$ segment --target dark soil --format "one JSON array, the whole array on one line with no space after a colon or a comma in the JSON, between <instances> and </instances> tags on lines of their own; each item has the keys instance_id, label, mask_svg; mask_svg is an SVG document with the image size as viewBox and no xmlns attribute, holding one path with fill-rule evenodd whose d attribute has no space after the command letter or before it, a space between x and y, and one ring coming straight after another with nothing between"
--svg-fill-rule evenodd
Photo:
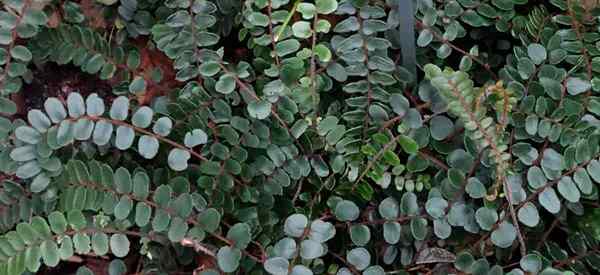
<instances>
[{"instance_id":1,"label":"dark soil","mask_svg":"<svg viewBox=\"0 0 600 275\"><path fill-rule=\"evenodd\" d=\"M84 266L91 270L94 275L109 275L109 266L112 259L105 257L96 257L98 256L77 256L72 258L71 261L61 261L59 265L55 267L45 267L38 271L37 275L58 275L75 274L80 267ZM138 274L134 272L137 268L137 263L140 259L140 257L127 257L123 259L125 263L127 270L126 274Z\"/></svg>"},{"instance_id":2,"label":"dark soil","mask_svg":"<svg viewBox=\"0 0 600 275\"><path fill-rule=\"evenodd\" d=\"M38 274L45 275L54 275L75 274L78 268L82 266L85 266L94 272L95 275L103 275L108 274L108 267L110 263L110 260L106 260L94 258L90 258L81 260L81 262L76 261L70 262L62 262L57 266L53 268L48 267L38 272Z\"/></svg>"},{"instance_id":3,"label":"dark soil","mask_svg":"<svg viewBox=\"0 0 600 275\"><path fill-rule=\"evenodd\" d=\"M31 83L25 84L22 90L20 100L19 113L23 115L32 109L43 109L43 103L49 97L56 97L65 101L69 93L74 92L79 92L85 97L92 93L96 93L102 98L109 99L115 96L111 93L112 88L108 81L102 80L95 75L91 75L81 71L80 68L73 65L59 65L55 63L46 63L38 68L33 68L33 79Z\"/></svg>"}]
</instances>

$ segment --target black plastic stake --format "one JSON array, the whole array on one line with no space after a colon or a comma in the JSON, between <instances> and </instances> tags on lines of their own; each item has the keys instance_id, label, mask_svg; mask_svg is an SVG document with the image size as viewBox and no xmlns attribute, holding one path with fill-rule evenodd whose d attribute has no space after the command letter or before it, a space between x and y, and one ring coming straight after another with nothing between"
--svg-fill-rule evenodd
<instances>
[{"instance_id":1,"label":"black plastic stake","mask_svg":"<svg viewBox=\"0 0 600 275\"><path fill-rule=\"evenodd\" d=\"M396 7L399 17L399 29L402 58L402 66L409 71L416 80L417 75L416 64L417 64L416 57L416 49L415 32L414 5L413 0L398 0Z\"/></svg>"}]
</instances>

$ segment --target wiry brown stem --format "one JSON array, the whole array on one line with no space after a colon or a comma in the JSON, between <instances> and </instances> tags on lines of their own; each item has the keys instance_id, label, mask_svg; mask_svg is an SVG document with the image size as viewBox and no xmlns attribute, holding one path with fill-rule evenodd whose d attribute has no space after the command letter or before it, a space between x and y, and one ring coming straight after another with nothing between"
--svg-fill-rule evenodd
<instances>
[{"instance_id":1,"label":"wiry brown stem","mask_svg":"<svg viewBox=\"0 0 600 275\"><path fill-rule=\"evenodd\" d=\"M98 190L103 192L107 192L119 196L126 196L132 201L142 202L155 209L160 209L168 213L168 214L176 216L176 209L167 208L163 207L152 201L148 199L141 199L132 194L125 193L121 193L109 188L107 188L96 183L90 182L80 182L74 183L70 182L69 185L74 186L80 186ZM234 242L219 234L214 232L206 232L215 238L229 245L234 245ZM266 256L262 255L259 257L255 256L244 250L241 251L250 258L259 263L264 262ZM195 226L199 226L198 218L195 214L185 220L187 223ZM262 249L262 246L254 241L252 242ZM264 249L260 250L264 252Z\"/></svg>"},{"instance_id":2,"label":"wiry brown stem","mask_svg":"<svg viewBox=\"0 0 600 275\"><path fill-rule=\"evenodd\" d=\"M11 63L13 59L11 54L7 54L5 57L6 59L4 64L5 68L0 77L0 90L2 90L6 83L6 79L8 75L8 68ZM26 0L23 4L22 10L20 14L16 14L15 26L18 26L22 20L26 11L32 4L32 0ZM17 28L15 27L11 32L11 41L6 50L9 52L16 45L16 41L18 37L17 34Z\"/></svg>"},{"instance_id":3,"label":"wiry brown stem","mask_svg":"<svg viewBox=\"0 0 600 275\"><path fill-rule=\"evenodd\" d=\"M223 63L219 62L218 64L223 71L233 77L235 82L239 85L242 90L251 96L254 100L261 100L252 89L248 88L250 87L236 75L232 73L227 69ZM293 136L292 132L287 124L277 113L274 105L273 108L270 110L271 114L277 121L280 125L282 127L292 136ZM303 150L303 148L297 139L295 139L295 142L300 149Z\"/></svg>"},{"instance_id":4,"label":"wiry brown stem","mask_svg":"<svg viewBox=\"0 0 600 275\"><path fill-rule=\"evenodd\" d=\"M380 151L375 155L371 161L370 160L365 168L365 169L360 175L354 183L352 188L352 192L355 191L355 190L358 185L363 179L371 169L379 160L387 150L389 150L392 146L396 144L401 136L402 135L397 135L399 136L394 137L391 141L384 145Z\"/></svg>"},{"instance_id":5,"label":"wiry brown stem","mask_svg":"<svg viewBox=\"0 0 600 275\"><path fill-rule=\"evenodd\" d=\"M67 119L71 121L76 121L82 119L87 119L91 121L104 121L113 124L113 125L124 126L131 128L135 131L141 133L145 135L151 136L165 143L182 150L189 152L193 156L203 161L207 161L207 159L198 153L191 149L190 149L183 145L167 138L163 137L145 129L135 126L124 121L115 120L107 118L86 115L78 118L73 118Z\"/></svg>"},{"instance_id":6,"label":"wiry brown stem","mask_svg":"<svg viewBox=\"0 0 600 275\"><path fill-rule=\"evenodd\" d=\"M450 169L445 163L434 156L432 155L431 154L429 151L422 149L423 150L419 150L418 155L430 161L434 164L439 168L446 171Z\"/></svg>"},{"instance_id":7,"label":"wiry brown stem","mask_svg":"<svg viewBox=\"0 0 600 275\"><path fill-rule=\"evenodd\" d=\"M573 1L571 0L566 0L567 4L567 13L571 19L572 29L575 33L577 40L582 43L581 49L581 53L584 60L586 64L586 70L587 80L591 81L593 77L593 68L591 58L588 50L585 45L586 41L580 29L580 24L577 20L575 14L572 9ZM585 95L584 106L588 107L587 106L590 96L593 94L590 88Z\"/></svg>"},{"instance_id":8,"label":"wiry brown stem","mask_svg":"<svg viewBox=\"0 0 600 275\"><path fill-rule=\"evenodd\" d=\"M357 275L362 274L352 266L341 256L333 252L329 251L329 254L333 256L336 259L343 263L352 273Z\"/></svg>"},{"instance_id":9,"label":"wiry brown stem","mask_svg":"<svg viewBox=\"0 0 600 275\"><path fill-rule=\"evenodd\" d=\"M499 80L498 76L491 70L491 66L487 63L486 63L481 60L476 56L475 56L455 45L437 33L431 28L427 26L420 21L415 18L415 27L422 29L428 29L437 40L444 44L445 44L475 62L479 64L492 76L495 81Z\"/></svg>"},{"instance_id":10,"label":"wiry brown stem","mask_svg":"<svg viewBox=\"0 0 600 275\"><path fill-rule=\"evenodd\" d=\"M600 248L593 248L595 249L591 249L582 254L574 256L564 260L555 262L553 265L554 268L560 268L566 265L571 264L578 260L582 259L591 255L595 253L600 253Z\"/></svg>"},{"instance_id":11,"label":"wiry brown stem","mask_svg":"<svg viewBox=\"0 0 600 275\"><path fill-rule=\"evenodd\" d=\"M591 161L595 159L600 158L600 153L589 160L585 162L580 164L564 173L559 177L554 180L549 182L542 186L537 189L515 208L516 212L520 209L525 205L530 202L537 198L542 192L548 188L550 188L557 184L560 180L573 174L578 170L588 165ZM482 237L471 246L476 247L480 243L490 237L489 233ZM497 221L492 227L491 232L498 227L500 223L504 221L508 217L504 216L504 218Z\"/></svg>"}]
</instances>

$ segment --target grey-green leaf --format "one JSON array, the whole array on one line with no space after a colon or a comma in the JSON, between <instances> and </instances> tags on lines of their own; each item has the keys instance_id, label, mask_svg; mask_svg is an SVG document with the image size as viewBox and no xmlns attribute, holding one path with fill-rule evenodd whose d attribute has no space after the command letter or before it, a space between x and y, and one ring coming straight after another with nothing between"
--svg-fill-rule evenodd
<instances>
[{"instance_id":1,"label":"grey-green leaf","mask_svg":"<svg viewBox=\"0 0 600 275\"><path fill-rule=\"evenodd\" d=\"M316 0L315 2L316 10L318 13L323 14L328 14L332 13L337 10L338 6L338 4L337 0Z\"/></svg>"},{"instance_id":2,"label":"grey-green leaf","mask_svg":"<svg viewBox=\"0 0 600 275\"><path fill-rule=\"evenodd\" d=\"M425 208L428 214L430 215L434 218L440 218L444 217L446 212L446 208L448 207L448 202L444 199L440 197L434 197L429 199L426 203Z\"/></svg>"},{"instance_id":3,"label":"grey-green leaf","mask_svg":"<svg viewBox=\"0 0 600 275\"><path fill-rule=\"evenodd\" d=\"M20 45L18 45L9 50L12 57L18 60L25 62L29 62L32 58L33 57L31 52L27 47Z\"/></svg>"},{"instance_id":4,"label":"grey-green leaf","mask_svg":"<svg viewBox=\"0 0 600 275\"><path fill-rule=\"evenodd\" d=\"M529 202L526 202L518 211L517 216L519 221L527 226L531 227L535 227L539 222L540 221L540 217L538 211L536 207L533 203Z\"/></svg>"},{"instance_id":5,"label":"grey-green leaf","mask_svg":"<svg viewBox=\"0 0 600 275\"><path fill-rule=\"evenodd\" d=\"M498 220L498 215L495 209L493 209L486 207L480 207L475 213L475 217L477 222L482 229L486 230L490 230L493 226Z\"/></svg>"},{"instance_id":6,"label":"grey-green leaf","mask_svg":"<svg viewBox=\"0 0 600 275\"><path fill-rule=\"evenodd\" d=\"M173 123L171 119L167 117L162 117L155 121L153 128L153 132L156 134L164 137L169 135L173 126Z\"/></svg>"},{"instance_id":7,"label":"grey-green leaf","mask_svg":"<svg viewBox=\"0 0 600 275\"><path fill-rule=\"evenodd\" d=\"M237 223L230 228L228 232L226 237L234 242L234 246L240 249L245 249L252 240L252 236L250 227L245 223Z\"/></svg>"},{"instance_id":8,"label":"grey-green leaf","mask_svg":"<svg viewBox=\"0 0 600 275\"><path fill-rule=\"evenodd\" d=\"M242 254L238 248L234 248L226 246L220 248L217 254L217 262L220 269L225 272L234 272L238 268Z\"/></svg>"},{"instance_id":9,"label":"grey-green leaf","mask_svg":"<svg viewBox=\"0 0 600 275\"><path fill-rule=\"evenodd\" d=\"M127 119L128 114L129 110L129 100L127 97L123 96L118 96L113 102L109 113L111 118L117 120L122 120L120 121Z\"/></svg>"},{"instance_id":10,"label":"grey-green leaf","mask_svg":"<svg viewBox=\"0 0 600 275\"><path fill-rule=\"evenodd\" d=\"M56 98L52 97L53 98L49 98L45 101L44 106L46 112L50 118L53 123L58 123L66 118L67 113L61 101Z\"/></svg>"},{"instance_id":11,"label":"grey-green leaf","mask_svg":"<svg viewBox=\"0 0 600 275\"><path fill-rule=\"evenodd\" d=\"M83 97L79 93L73 92L74 93L70 93L67 99L67 105L69 116L73 118L77 118L86 114L86 108Z\"/></svg>"},{"instance_id":12,"label":"grey-green leaf","mask_svg":"<svg viewBox=\"0 0 600 275\"><path fill-rule=\"evenodd\" d=\"M132 121L133 125L134 125L141 128L147 128L151 124L154 111L149 107L147 106L142 106L134 113L132 117Z\"/></svg>"},{"instance_id":13,"label":"grey-green leaf","mask_svg":"<svg viewBox=\"0 0 600 275\"><path fill-rule=\"evenodd\" d=\"M205 144L207 143L208 139L208 137L206 133L201 129L195 129L185 134L184 141L185 146L189 148L192 148L198 145Z\"/></svg>"},{"instance_id":14,"label":"grey-green leaf","mask_svg":"<svg viewBox=\"0 0 600 275\"><path fill-rule=\"evenodd\" d=\"M538 200L543 207L551 213L554 214L558 213L560 211L561 205L560 201L553 188L549 187L551 188L547 188L539 194L538 199Z\"/></svg>"},{"instance_id":15,"label":"grey-green leaf","mask_svg":"<svg viewBox=\"0 0 600 275\"><path fill-rule=\"evenodd\" d=\"M532 274L537 274L542 268L542 264L543 266L542 260L540 256L536 254L529 254L519 260L520 265L523 270Z\"/></svg>"},{"instance_id":16,"label":"grey-green leaf","mask_svg":"<svg viewBox=\"0 0 600 275\"><path fill-rule=\"evenodd\" d=\"M381 216L386 219L389 220L394 220L398 217L399 213L399 206L397 200L391 197L387 197L389 198L384 199L379 205L378 209Z\"/></svg>"},{"instance_id":17,"label":"grey-green leaf","mask_svg":"<svg viewBox=\"0 0 600 275\"><path fill-rule=\"evenodd\" d=\"M336 233L336 230L332 223L321 221L323 220L317 219L312 222L310 226L309 237L314 240L322 243L327 241L334 237Z\"/></svg>"},{"instance_id":18,"label":"grey-green leaf","mask_svg":"<svg viewBox=\"0 0 600 275\"><path fill-rule=\"evenodd\" d=\"M359 216L360 212L358 206L353 202L348 200L344 200L337 203L336 207L334 212L337 218L342 221L352 221L356 220Z\"/></svg>"},{"instance_id":19,"label":"grey-green leaf","mask_svg":"<svg viewBox=\"0 0 600 275\"><path fill-rule=\"evenodd\" d=\"M511 224L505 221L500 223L498 227L492 232L491 237L492 243L499 247L504 248L510 247L516 238L517 233L515 227Z\"/></svg>"},{"instance_id":20,"label":"grey-green leaf","mask_svg":"<svg viewBox=\"0 0 600 275\"><path fill-rule=\"evenodd\" d=\"M306 239L301 242L300 247L300 255L303 259L307 260L311 260L319 257L323 254L324 250L324 249L321 243L315 241L310 239Z\"/></svg>"},{"instance_id":21,"label":"grey-green leaf","mask_svg":"<svg viewBox=\"0 0 600 275\"><path fill-rule=\"evenodd\" d=\"M130 244L129 240L125 235L121 234L115 234L111 236L110 241L110 245L112 254L116 256L121 258L126 256L129 252Z\"/></svg>"},{"instance_id":22,"label":"grey-green leaf","mask_svg":"<svg viewBox=\"0 0 600 275\"><path fill-rule=\"evenodd\" d=\"M105 106L103 101L96 93L89 95L86 100L86 111L89 116L100 116L104 113L105 109Z\"/></svg>"},{"instance_id":23,"label":"grey-green leaf","mask_svg":"<svg viewBox=\"0 0 600 275\"><path fill-rule=\"evenodd\" d=\"M158 152L159 144L158 140L154 137L152 136L144 135L139 138L138 145L138 151L140 155L147 159L151 159L155 157Z\"/></svg>"},{"instance_id":24,"label":"grey-green leaf","mask_svg":"<svg viewBox=\"0 0 600 275\"><path fill-rule=\"evenodd\" d=\"M529 56L534 63L538 65L542 63L546 60L547 56L547 52L545 48L545 47L540 44L534 43L528 45L527 50Z\"/></svg>"},{"instance_id":25,"label":"grey-green leaf","mask_svg":"<svg viewBox=\"0 0 600 275\"><path fill-rule=\"evenodd\" d=\"M113 124L110 123L106 121L100 121L96 123L95 128L93 134L93 139L94 143L100 146L108 144L109 141L112 136L113 130Z\"/></svg>"},{"instance_id":26,"label":"grey-green leaf","mask_svg":"<svg viewBox=\"0 0 600 275\"><path fill-rule=\"evenodd\" d=\"M560 194L568 201L574 203L578 202L581 196L579 189L577 187L573 181L571 177L562 177L558 183L557 188Z\"/></svg>"},{"instance_id":27,"label":"grey-green leaf","mask_svg":"<svg viewBox=\"0 0 600 275\"><path fill-rule=\"evenodd\" d=\"M39 143L42 139L42 135L35 129L31 127L27 126L20 126L15 130L15 134L16 138L23 142L34 145Z\"/></svg>"},{"instance_id":28,"label":"grey-green leaf","mask_svg":"<svg viewBox=\"0 0 600 275\"><path fill-rule=\"evenodd\" d=\"M355 248L349 251L346 257L347 262L352 265L358 270L364 270L370 265L371 257L370 253L365 248L359 247L360 248Z\"/></svg>"},{"instance_id":29,"label":"grey-green leaf","mask_svg":"<svg viewBox=\"0 0 600 275\"><path fill-rule=\"evenodd\" d=\"M397 222L385 222L383 226L383 233L384 239L387 243L391 244L395 244L399 242L401 235L401 225Z\"/></svg>"},{"instance_id":30,"label":"grey-green leaf","mask_svg":"<svg viewBox=\"0 0 600 275\"><path fill-rule=\"evenodd\" d=\"M220 93L224 94L228 94L232 93L235 89L236 85L235 81L233 77L227 74L223 74L216 83L215 86L215 90Z\"/></svg>"},{"instance_id":31,"label":"grey-green leaf","mask_svg":"<svg viewBox=\"0 0 600 275\"><path fill-rule=\"evenodd\" d=\"M575 77L569 77L566 81L566 87L569 94L573 95L577 95L587 91L591 89L591 85L590 81Z\"/></svg>"},{"instance_id":32,"label":"grey-green leaf","mask_svg":"<svg viewBox=\"0 0 600 275\"><path fill-rule=\"evenodd\" d=\"M302 214L291 214L286 220L284 224L284 231L288 236L293 237L301 237L303 234L305 230L308 225L308 220L306 216Z\"/></svg>"},{"instance_id":33,"label":"grey-green leaf","mask_svg":"<svg viewBox=\"0 0 600 275\"><path fill-rule=\"evenodd\" d=\"M28 118L29 124L34 128L41 133L45 133L50 126L51 126L51 122L49 118L44 113L37 109L36 109L29 111L27 116Z\"/></svg>"},{"instance_id":34,"label":"grey-green leaf","mask_svg":"<svg viewBox=\"0 0 600 275\"><path fill-rule=\"evenodd\" d=\"M189 151L180 149L179 148L175 148L170 151L168 158L168 164L170 168L176 171L181 171L185 170L188 166L188 160L190 159L191 155Z\"/></svg>"},{"instance_id":35,"label":"grey-green leaf","mask_svg":"<svg viewBox=\"0 0 600 275\"><path fill-rule=\"evenodd\" d=\"M265 270L269 273L275 275L287 275L288 273L289 266L289 262L287 259L280 257L273 257L275 258L270 258L265 261L264 266Z\"/></svg>"},{"instance_id":36,"label":"grey-green leaf","mask_svg":"<svg viewBox=\"0 0 600 275\"><path fill-rule=\"evenodd\" d=\"M358 246L364 246L368 244L371 238L371 233L369 227L365 225L359 224L357 224L350 227L350 237L353 243Z\"/></svg>"},{"instance_id":37,"label":"grey-green leaf","mask_svg":"<svg viewBox=\"0 0 600 275\"><path fill-rule=\"evenodd\" d=\"M259 119L263 119L267 118L270 114L271 112L271 108L272 104L269 102L265 100L256 100L258 101L254 101L247 105L247 110L251 117Z\"/></svg>"},{"instance_id":38,"label":"grey-green leaf","mask_svg":"<svg viewBox=\"0 0 600 275\"><path fill-rule=\"evenodd\" d=\"M131 147L134 141L135 135L135 134L134 130L130 127L124 125L117 127L116 133L115 146L120 150L125 150Z\"/></svg>"},{"instance_id":39,"label":"grey-green leaf","mask_svg":"<svg viewBox=\"0 0 600 275\"><path fill-rule=\"evenodd\" d=\"M130 93L136 94L145 91L146 87L146 82L143 77L137 76L130 82L129 89Z\"/></svg>"}]
</instances>

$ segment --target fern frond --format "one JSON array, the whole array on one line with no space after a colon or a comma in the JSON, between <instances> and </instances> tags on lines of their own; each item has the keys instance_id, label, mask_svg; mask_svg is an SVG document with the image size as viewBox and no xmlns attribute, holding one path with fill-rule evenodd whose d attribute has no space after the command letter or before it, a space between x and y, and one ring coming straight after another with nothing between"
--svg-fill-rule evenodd
<instances>
[{"instance_id":1,"label":"fern frond","mask_svg":"<svg viewBox=\"0 0 600 275\"><path fill-rule=\"evenodd\" d=\"M170 58L174 60L174 66L177 71L176 78L179 81L185 81L193 79L199 76L200 71L199 67L199 62L202 58L201 49L215 45L219 41L220 36L209 29L214 26L217 21L215 14L218 10L217 5L210 1L206 1L194 8L191 3L180 4L167 2L166 5L171 8L172 14L168 17L164 23L153 25L151 32L152 38L158 49L162 51Z\"/></svg>"},{"instance_id":2,"label":"fern frond","mask_svg":"<svg viewBox=\"0 0 600 275\"><path fill-rule=\"evenodd\" d=\"M526 20L525 28L530 36L532 37L534 41L539 41L542 32L546 26L550 21L551 17L548 12L545 6L535 6L532 10L527 17L527 22Z\"/></svg>"},{"instance_id":3,"label":"fern frond","mask_svg":"<svg viewBox=\"0 0 600 275\"><path fill-rule=\"evenodd\" d=\"M499 119L497 127L497 134L500 135L506 128L508 124L508 117L514 108L517 102L517 98L514 96L514 92L504 87L503 81L498 81L496 84L485 87L483 90L490 94L486 96L491 102L493 107L496 111Z\"/></svg>"},{"instance_id":4,"label":"fern frond","mask_svg":"<svg viewBox=\"0 0 600 275\"><path fill-rule=\"evenodd\" d=\"M439 67L429 64L425 66L426 77L431 80L432 85L438 89L442 95L448 102L449 110L463 121L469 137L475 141L480 150L487 150L496 167L496 187L502 186L508 172L510 155L506 151L508 147L502 137L495 132L496 127L493 118L486 115L486 109L478 105L481 94L477 94L472 81L466 73L459 71L453 71L449 69L442 71ZM497 187L491 193L489 199L494 200L497 195Z\"/></svg>"},{"instance_id":5,"label":"fern frond","mask_svg":"<svg viewBox=\"0 0 600 275\"><path fill-rule=\"evenodd\" d=\"M17 164L16 177L23 179L33 179L31 184L34 192L42 192L49 183L51 177L61 170L61 162L54 156L53 152L79 141L90 141L99 146L113 146L119 150L126 150L132 147L134 140L138 135L137 151L143 158L152 159L158 154L160 141L173 147L169 154L168 159L169 166L177 172L187 168L189 159L193 156L201 161L208 160L191 148L207 142L209 136L201 129L195 129L185 134L184 142L180 143L167 138L171 131L173 123L170 118L164 116L154 120L154 112L149 107L141 106L129 117L129 101L127 97L121 96L113 101L109 112L105 115L105 104L96 94L89 95L86 100L78 93L71 93L66 101L67 109L58 98L48 98L44 104L45 112L36 109L30 111L28 115L29 125L18 126L15 131L15 137L19 142L14 148L10 148L10 157ZM35 152L36 146L44 146L43 154L27 152Z\"/></svg>"},{"instance_id":6,"label":"fern frond","mask_svg":"<svg viewBox=\"0 0 600 275\"><path fill-rule=\"evenodd\" d=\"M40 259L46 266L56 266L61 260L65 260L76 254L86 254L93 251L96 255L105 255L110 250L116 257L124 257L129 253L130 237L181 243L185 237L201 241L207 234L225 244L221 249L233 249L259 262L264 255L258 257L244 250L251 244L249 224L241 223L231 226L226 236L221 235L221 214L217 209L208 207L208 203L202 194L191 190L189 181L183 177L173 178L172 183L153 186L147 173L141 170L133 172L121 167L113 171L109 165L95 161L87 163L77 160L71 160L66 164L62 173L52 182L51 187L62 191L59 196L57 210L44 218L36 217L18 224L15 231L11 231L0 237L0 274L15 275L27 270L35 272L40 268ZM135 226L143 229L138 231L128 231ZM212 256L217 254L211 250Z\"/></svg>"},{"instance_id":7,"label":"fern frond","mask_svg":"<svg viewBox=\"0 0 600 275\"><path fill-rule=\"evenodd\" d=\"M54 202L48 202L43 200L40 195L31 193L16 182L11 180L4 180L1 184L2 188L0 190L0 232L5 233L13 228L17 223L29 220L32 215L43 215L45 210L51 208L54 204Z\"/></svg>"},{"instance_id":8,"label":"fern frond","mask_svg":"<svg viewBox=\"0 0 600 275\"><path fill-rule=\"evenodd\" d=\"M61 64L72 64L79 67L85 72L92 74L99 74L100 79L110 79L118 75L125 80L129 80L139 64L139 53L134 50L126 50L124 47L110 44L108 40L96 31L88 27L74 26L64 24L55 29L48 29L39 35L31 42L36 58L42 60L46 59ZM131 59L137 56L138 62L127 62L128 58Z\"/></svg>"},{"instance_id":9,"label":"fern frond","mask_svg":"<svg viewBox=\"0 0 600 275\"><path fill-rule=\"evenodd\" d=\"M486 197L488 200L493 201L498 197L499 189L504 186L505 192L512 222L515 227L520 244L520 249L522 256L526 255L526 248L524 238L519 227L512 196L512 189L507 181L507 177L511 172L510 162L511 156L507 151L508 146L502 136L494 130L502 126L496 126L493 119L487 116L485 109L474 109L474 104L477 100L474 90L473 83L468 74L464 72L447 69L443 71L438 67L432 64L427 64L424 68L426 76L448 102L449 111L460 118L465 125L465 129L468 136L475 141L480 150L486 150L495 167L496 182Z\"/></svg>"},{"instance_id":10,"label":"fern frond","mask_svg":"<svg viewBox=\"0 0 600 275\"><path fill-rule=\"evenodd\" d=\"M17 112L17 105L6 96L19 92L31 73L27 66L34 56L30 48L23 45L25 40L38 34L48 21L48 18L43 9L47 2L40 2L32 0L26 0L22 1L0 1L0 8L2 20L0 26L0 106L2 106L0 112L12 115ZM19 24L20 22L28 20L28 24Z\"/></svg>"}]
</instances>

